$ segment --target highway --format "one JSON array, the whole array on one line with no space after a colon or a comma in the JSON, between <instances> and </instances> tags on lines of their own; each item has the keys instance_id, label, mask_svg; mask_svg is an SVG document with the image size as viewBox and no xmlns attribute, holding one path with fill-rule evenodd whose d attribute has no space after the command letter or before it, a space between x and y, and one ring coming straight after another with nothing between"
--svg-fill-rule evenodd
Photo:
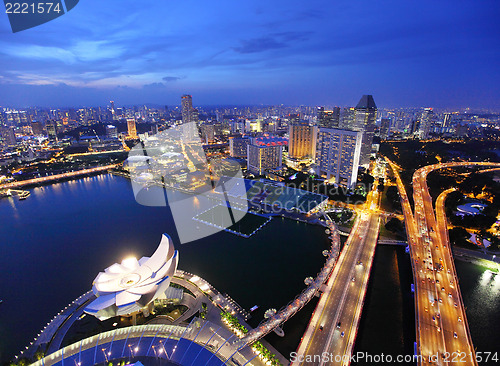
<instances>
[{"instance_id":1,"label":"highway","mask_svg":"<svg viewBox=\"0 0 500 366\"><path fill-rule=\"evenodd\" d=\"M117 166L117 164L112 164L110 165L102 166L94 168L80 170L59 174L52 175L36 178L9 183L0 185L0 189L18 188L29 185L34 185L42 183L45 183L60 179L68 178L105 171L113 168Z\"/></svg>"},{"instance_id":2,"label":"highway","mask_svg":"<svg viewBox=\"0 0 500 366\"><path fill-rule=\"evenodd\" d=\"M433 165L421 168L413 174L413 195L415 210L414 217L409 203L405 188L399 176L398 167L387 159L393 169L401 199L410 249L415 289L416 326L418 354L422 356L419 365L477 365L474 349L468 327L447 233L447 227L444 206L445 196L453 190L446 191L441 194L436 202L436 216L427 184L427 174L434 170L459 166L484 165L500 165L495 163L447 163Z\"/></svg>"},{"instance_id":3,"label":"highway","mask_svg":"<svg viewBox=\"0 0 500 366\"><path fill-rule=\"evenodd\" d=\"M358 216L347 240L333 272L326 285L297 351L298 358L290 365L349 365L361 314L378 237L380 220L380 215L378 211L380 196L375 184L366 201L365 208ZM328 357L319 357L326 354Z\"/></svg>"}]
</instances>

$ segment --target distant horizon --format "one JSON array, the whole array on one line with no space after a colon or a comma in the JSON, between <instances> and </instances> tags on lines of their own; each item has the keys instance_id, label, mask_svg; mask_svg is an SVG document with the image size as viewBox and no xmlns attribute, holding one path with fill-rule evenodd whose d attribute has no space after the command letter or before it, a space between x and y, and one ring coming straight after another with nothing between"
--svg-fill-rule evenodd
<instances>
[{"instance_id":1,"label":"distant horizon","mask_svg":"<svg viewBox=\"0 0 500 366\"><path fill-rule=\"evenodd\" d=\"M144 104L177 105L183 93L192 94L196 105L261 105L328 105L355 106L362 94L373 94L377 105L389 108L411 108L415 106L456 109L461 108L500 109L500 43L499 0L466 2L421 0L417 2L387 1L383 2L338 0L334 2L288 0L240 2L221 0L214 4L195 1L142 3L129 0L109 0L102 2L80 2L74 9L53 21L13 34L6 15L0 18L0 104L10 106L45 106L49 107L99 105L113 99L123 106Z\"/></svg>"},{"instance_id":2,"label":"distant horizon","mask_svg":"<svg viewBox=\"0 0 500 366\"><path fill-rule=\"evenodd\" d=\"M329 104L286 104L282 103L276 104L214 104L196 104L193 96L193 107L206 109L213 108L238 108L257 107L268 108L273 107L296 108L307 107L311 108L322 107L328 108L332 107L349 108L354 108L357 102L351 105ZM464 112L468 109L472 112L485 112L500 113L500 107L472 107L468 106L454 107L439 107L430 105L410 106L381 106L377 103L377 109L390 110L399 110L431 108L439 111ZM59 106L53 105L34 105L28 106L0 105L1 108L17 110L32 109L58 109L62 110L67 109L110 107L110 102L104 104L84 105L63 105ZM130 103L122 104L114 100L115 108L128 108L144 106L151 108L160 109L166 106L169 108L181 108L180 97L178 104L148 102L142 103ZM374 96L375 102L377 97Z\"/></svg>"}]
</instances>

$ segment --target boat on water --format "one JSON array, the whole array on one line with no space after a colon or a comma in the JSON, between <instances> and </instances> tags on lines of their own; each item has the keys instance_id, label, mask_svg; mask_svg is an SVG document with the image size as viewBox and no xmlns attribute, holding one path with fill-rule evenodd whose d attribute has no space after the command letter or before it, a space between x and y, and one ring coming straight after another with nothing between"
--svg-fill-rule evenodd
<instances>
[{"instance_id":1,"label":"boat on water","mask_svg":"<svg viewBox=\"0 0 500 366\"><path fill-rule=\"evenodd\" d=\"M19 195L19 200L24 200L28 197L30 196L30 192L29 191L25 191Z\"/></svg>"},{"instance_id":2,"label":"boat on water","mask_svg":"<svg viewBox=\"0 0 500 366\"><path fill-rule=\"evenodd\" d=\"M252 312L258 309L259 307L260 306L257 305L253 306L251 309L250 307L250 312Z\"/></svg>"}]
</instances>

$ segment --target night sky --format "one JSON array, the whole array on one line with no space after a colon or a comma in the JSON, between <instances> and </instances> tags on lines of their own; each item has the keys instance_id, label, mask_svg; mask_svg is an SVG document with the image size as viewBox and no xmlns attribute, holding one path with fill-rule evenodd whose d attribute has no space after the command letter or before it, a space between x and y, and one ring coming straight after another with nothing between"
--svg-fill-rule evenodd
<instances>
[{"instance_id":1,"label":"night sky","mask_svg":"<svg viewBox=\"0 0 500 366\"><path fill-rule=\"evenodd\" d=\"M89 106L106 105L112 99L117 106L147 103L178 105L182 94L193 94L193 105L245 105L252 104L321 105L355 105L362 94L373 94L379 107L471 107L500 108L500 0L409 1L335 0L315 1L270 0L216 1L190 0L177 1L81 0L79 4L67 14L46 24L13 34L5 12L0 17L0 106Z\"/></svg>"}]
</instances>

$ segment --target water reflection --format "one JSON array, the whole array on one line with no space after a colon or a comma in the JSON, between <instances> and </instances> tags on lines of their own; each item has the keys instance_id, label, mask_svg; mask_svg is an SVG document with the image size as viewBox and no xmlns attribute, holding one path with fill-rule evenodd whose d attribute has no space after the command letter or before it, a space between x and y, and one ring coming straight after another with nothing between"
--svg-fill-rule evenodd
<instances>
[{"instance_id":1,"label":"water reflection","mask_svg":"<svg viewBox=\"0 0 500 366\"><path fill-rule=\"evenodd\" d=\"M483 291L488 292L493 296L497 295L497 291L500 290L500 274L496 273L493 272L489 270L485 270L480 277L478 282L479 284L478 291Z\"/></svg>"},{"instance_id":2,"label":"water reflection","mask_svg":"<svg viewBox=\"0 0 500 366\"><path fill-rule=\"evenodd\" d=\"M9 203L13 210L13 216L14 216L16 220L19 220L19 213L16 204L13 197L8 197L7 199Z\"/></svg>"}]
</instances>

